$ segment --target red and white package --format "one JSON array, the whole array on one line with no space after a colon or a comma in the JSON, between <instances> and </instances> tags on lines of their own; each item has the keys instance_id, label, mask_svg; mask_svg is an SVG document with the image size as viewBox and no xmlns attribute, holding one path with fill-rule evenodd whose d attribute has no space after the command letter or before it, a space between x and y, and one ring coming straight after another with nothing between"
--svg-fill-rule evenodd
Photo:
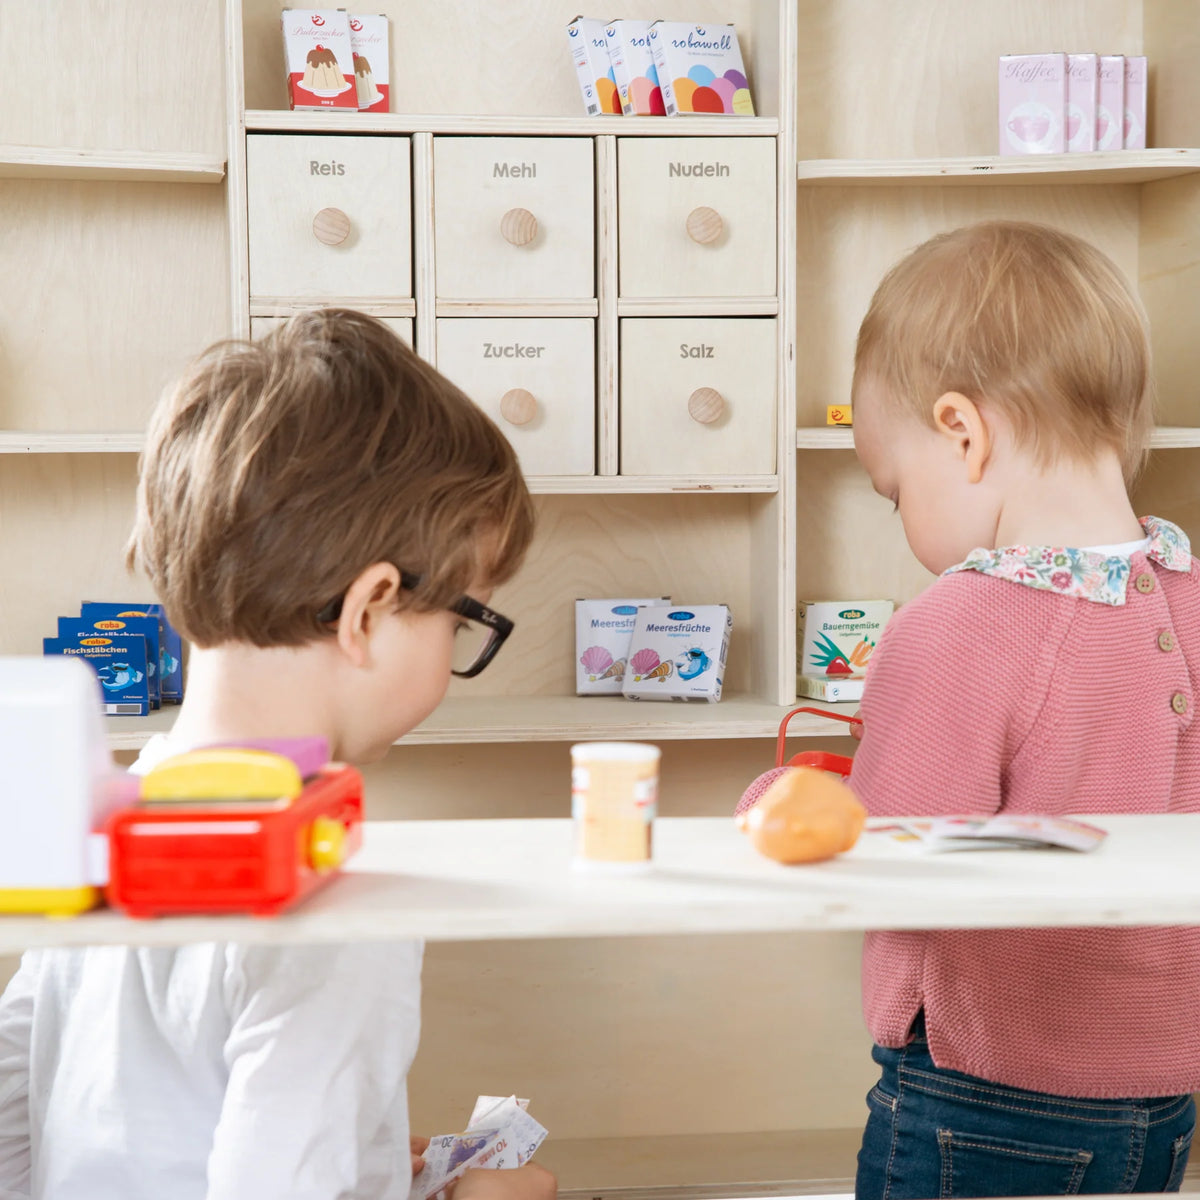
<instances>
[{"instance_id":1,"label":"red and white package","mask_svg":"<svg viewBox=\"0 0 1200 1200\"><path fill-rule=\"evenodd\" d=\"M349 20L344 9L284 9L281 14L290 107L294 110L357 109Z\"/></svg>"},{"instance_id":2,"label":"red and white package","mask_svg":"<svg viewBox=\"0 0 1200 1200\"><path fill-rule=\"evenodd\" d=\"M388 16L384 15L367 15L349 14L350 36L358 109L367 112L390 112Z\"/></svg>"}]
</instances>

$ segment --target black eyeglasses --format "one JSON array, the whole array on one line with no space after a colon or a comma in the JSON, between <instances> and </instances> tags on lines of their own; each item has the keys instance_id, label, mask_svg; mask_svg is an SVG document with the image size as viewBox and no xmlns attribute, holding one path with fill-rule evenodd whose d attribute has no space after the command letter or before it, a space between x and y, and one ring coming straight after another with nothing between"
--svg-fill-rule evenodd
<instances>
[{"instance_id":1,"label":"black eyeglasses","mask_svg":"<svg viewBox=\"0 0 1200 1200\"><path fill-rule=\"evenodd\" d=\"M461 618L456 630L452 663L452 674L462 678L472 678L480 674L493 659L514 628L512 621L473 598L464 594L446 608ZM345 597L338 597L319 611L316 618L319 623L326 624L336 622L340 617ZM422 576L401 570L400 582L403 588L413 591L422 583Z\"/></svg>"}]
</instances>

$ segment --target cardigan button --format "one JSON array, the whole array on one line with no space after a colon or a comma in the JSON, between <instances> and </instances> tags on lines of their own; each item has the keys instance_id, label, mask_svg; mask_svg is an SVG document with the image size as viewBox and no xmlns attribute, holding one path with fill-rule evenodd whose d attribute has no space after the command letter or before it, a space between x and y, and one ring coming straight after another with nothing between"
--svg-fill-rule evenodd
<instances>
[{"instance_id":1,"label":"cardigan button","mask_svg":"<svg viewBox=\"0 0 1200 1200\"><path fill-rule=\"evenodd\" d=\"M1154 591L1156 585L1154 575L1148 572L1143 572L1138 575L1135 580L1135 586L1138 591L1143 594L1148 594Z\"/></svg>"},{"instance_id":2,"label":"cardigan button","mask_svg":"<svg viewBox=\"0 0 1200 1200\"><path fill-rule=\"evenodd\" d=\"M1172 697L1171 702L1171 706L1175 713L1182 716L1187 712L1188 706L1188 699L1183 693L1177 692Z\"/></svg>"},{"instance_id":3,"label":"cardigan button","mask_svg":"<svg viewBox=\"0 0 1200 1200\"><path fill-rule=\"evenodd\" d=\"M1162 651L1168 653L1172 651L1175 647L1175 640L1171 631L1163 631L1158 635L1157 642L1158 648Z\"/></svg>"}]
</instances>

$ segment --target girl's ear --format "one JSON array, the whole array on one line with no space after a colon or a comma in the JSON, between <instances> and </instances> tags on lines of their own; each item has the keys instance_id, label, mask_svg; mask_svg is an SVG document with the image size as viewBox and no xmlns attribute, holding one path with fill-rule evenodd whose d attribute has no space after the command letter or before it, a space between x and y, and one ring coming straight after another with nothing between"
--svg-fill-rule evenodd
<instances>
[{"instance_id":1,"label":"girl's ear","mask_svg":"<svg viewBox=\"0 0 1200 1200\"><path fill-rule=\"evenodd\" d=\"M394 610L401 585L399 571L392 563L380 562L367 567L353 582L344 595L341 614L337 623L337 645L354 667L368 667L371 661L370 646L372 637L382 618Z\"/></svg>"},{"instance_id":2,"label":"girl's ear","mask_svg":"<svg viewBox=\"0 0 1200 1200\"><path fill-rule=\"evenodd\" d=\"M939 397L933 408L935 430L951 442L955 453L966 467L968 483L979 483L993 449L993 434L978 405L960 392L948 392Z\"/></svg>"}]
</instances>

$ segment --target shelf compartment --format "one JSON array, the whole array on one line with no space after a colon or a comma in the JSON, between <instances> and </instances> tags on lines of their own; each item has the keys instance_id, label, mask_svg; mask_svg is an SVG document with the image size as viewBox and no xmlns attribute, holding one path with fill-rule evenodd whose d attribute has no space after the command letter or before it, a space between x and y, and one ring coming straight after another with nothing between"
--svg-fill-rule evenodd
<instances>
[{"instance_id":1,"label":"shelf compartment","mask_svg":"<svg viewBox=\"0 0 1200 1200\"><path fill-rule=\"evenodd\" d=\"M776 136L779 132L779 120L766 117L648 117L628 118L616 116L522 116L414 114L387 113L361 114L348 110L317 113L254 109L245 112L246 130L303 133L415 133L524 136L590 136L599 135L640 136Z\"/></svg>"},{"instance_id":2,"label":"shelf compartment","mask_svg":"<svg viewBox=\"0 0 1200 1200\"><path fill-rule=\"evenodd\" d=\"M802 427L797 430L797 450L853 450L853 428L841 427L815 427ZM1159 426L1152 434L1150 444L1152 449L1200 448L1200 427L1178 426Z\"/></svg>"},{"instance_id":3,"label":"shelf compartment","mask_svg":"<svg viewBox=\"0 0 1200 1200\"><path fill-rule=\"evenodd\" d=\"M787 708L751 697L732 695L718 703L630 702L619 696L557 696L448 698L433 716L399 741L399 745L455 745L473 743L559 742L586 739L688 740L774 738ZM153 735L170 732L177 710L167 707L146 717L108 717L106 723L110 748L121 751L140 750ZM801 713L789 725L789 736L839 737L845 733L841 723ZM834 710L852 714L858 705L819 705Z\"/></svg>"},{"instance_id":4,"label":"shelf compartment","mask_svg":"<svg viewBox=\"0 0 1200 1200\"><path fill-rule=\"evenodd\" d=\"M1191 849L1200 835L1200 814L1088 816L1111 835L1097 853L1076 855L999 851L982 854L923 855L890 834L867 831L852 851L828 862L790 869L758 855L729 818L663 818L655 823L654 870L638 875L582 875L571 869L572 823L569 819L366 822L362 852L351 861L345 876L284 917L195 917L134 921L107 910L64 921L14 917L0 921L0 953L52 945L177 945L205 941L320 944L417 938L447 941L784 932L941 929L952 912L956 929L1200 925L1200 879Z\"/></svg>"},{"instance_id":5,"label":"shelf compartment","mask_svg":"<svg viewBox=\"0 0 1200 1200\"><path fill-rule=\"evenodd\" d=\"M1140 184L1200 171L1200 150L1192 147L1070 154L911 159L823 159L801 160L797 166L798 183L811 186L954 186L980 184L1020 186L1066 184Z\"/></svg>"},{"instance_id":6,"label":"shelf compartment","mask_svg":"<svg viewBox=\"0 0 1200 1200\"><path fill-rule=\"evenodd\" d=\"M24 146L5 144L0 146L0 179L40 179L151 182L220 183L225 176L225 161L220 158L199 154L125 150L98 150L57 147Z\"/></svg>"}]
</instances>

